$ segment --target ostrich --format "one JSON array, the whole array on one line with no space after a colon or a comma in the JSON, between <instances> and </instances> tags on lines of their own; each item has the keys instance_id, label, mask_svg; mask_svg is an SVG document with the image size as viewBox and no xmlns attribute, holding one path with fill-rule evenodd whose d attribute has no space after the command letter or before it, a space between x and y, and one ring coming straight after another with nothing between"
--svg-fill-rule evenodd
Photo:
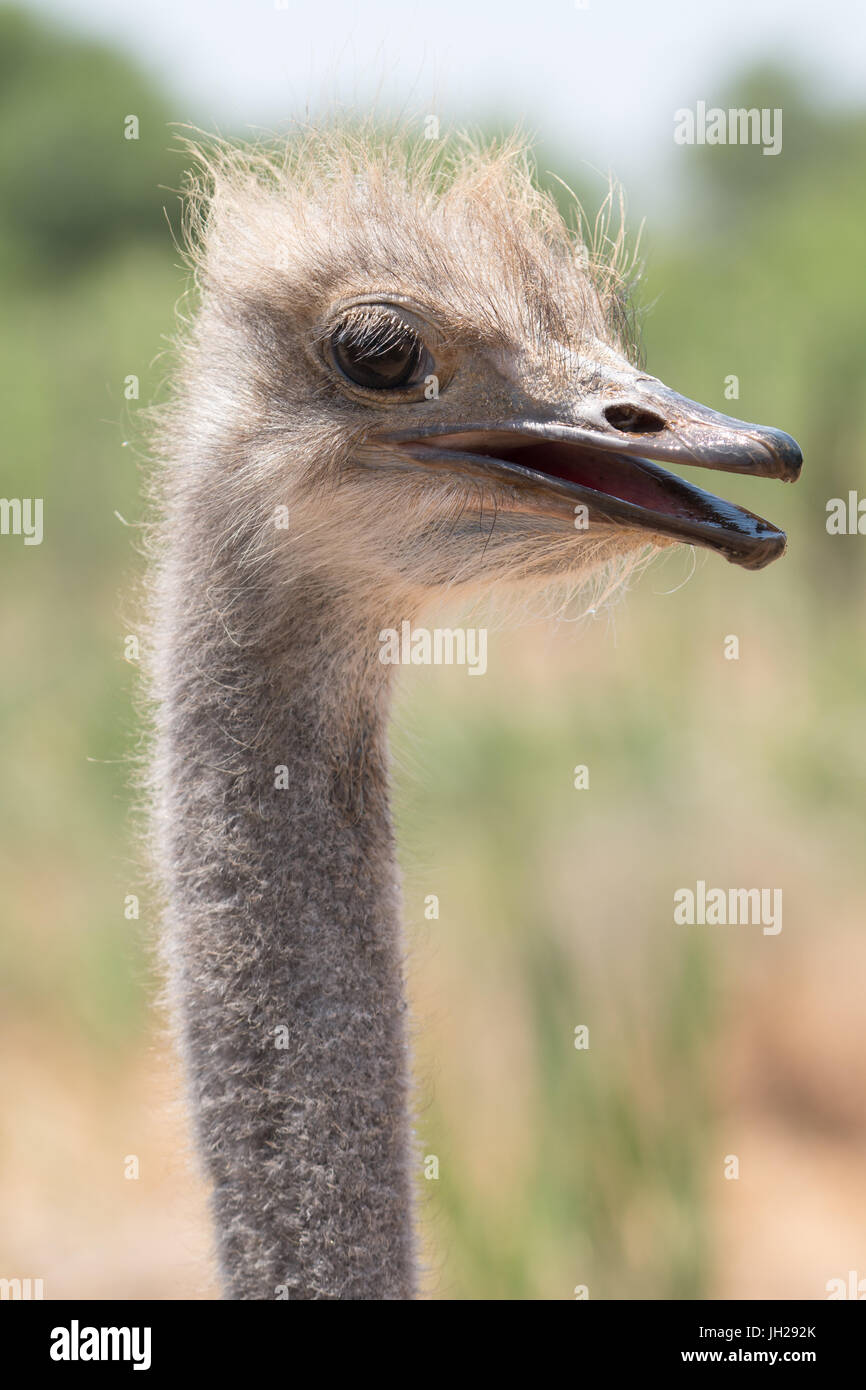
<instances>
[{"instance_id":1,"label":"ostrich","mask_svg":"<svg viewBox=\"0 0 866 1390\"><path fill-rule=\"evenodd\" d=\"M783 554L785 534L770 524L666 471L665 462L795 480L802 456L790 435L726 417L680 396L642 369L634 342L620 239L603 235L589 246L535 182L529 153L515 140L490 148L461 139L444 149L335 128L301 135L277 151L220 146L201 153L186 207L199 304L180 341L175 387L159 428L158 534L153 583L153 685L158 721L153 770L156 851L165 885L167 971L198 1146L210 1184L222 1288L229 1299L411 1299L417 1292L412 1190L419 1159L413 1150L399 887L389 809L388 710L394 670L380 659L381 633L452 597L582 580L676 541L706 547L752 570Z\"/></svg>"}]
</instances>

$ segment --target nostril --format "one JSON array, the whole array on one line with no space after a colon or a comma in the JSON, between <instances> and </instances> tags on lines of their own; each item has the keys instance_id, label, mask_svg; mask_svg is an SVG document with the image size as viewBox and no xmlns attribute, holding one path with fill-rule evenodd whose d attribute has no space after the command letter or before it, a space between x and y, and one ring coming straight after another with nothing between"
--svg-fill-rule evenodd
<instances>
[{"instance_id":1,"label":"nostril","mask_svg":"<svg viewBox=\"0 0 866 1390\"><path fill-rule=\"evenodd\" d=\"M639 406L624 403L606 407L603 412L605 420L614 428L623 432L639 434L656 433L666 429L666 422L660 416Z\"/></svg>"}]
</instances>

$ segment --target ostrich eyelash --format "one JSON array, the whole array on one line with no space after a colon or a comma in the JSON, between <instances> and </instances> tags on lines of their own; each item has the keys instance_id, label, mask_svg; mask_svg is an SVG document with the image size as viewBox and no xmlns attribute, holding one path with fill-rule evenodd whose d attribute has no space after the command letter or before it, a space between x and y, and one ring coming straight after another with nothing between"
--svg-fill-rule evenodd
<instances>
[{"instance_id":1,"label":"ostrich eyelash","mask_svg":"<svg viewBox=\"0 0 866 1390\"><path fill-rule=\"evenodd\" d=\"M327 341L345 348L354 349L371 356L381 354L395 348L410 347L421 342L414 330L394 315L380 313L356 313L342 323L335 333L326 336Z\"/></svg>"}]
</instances>

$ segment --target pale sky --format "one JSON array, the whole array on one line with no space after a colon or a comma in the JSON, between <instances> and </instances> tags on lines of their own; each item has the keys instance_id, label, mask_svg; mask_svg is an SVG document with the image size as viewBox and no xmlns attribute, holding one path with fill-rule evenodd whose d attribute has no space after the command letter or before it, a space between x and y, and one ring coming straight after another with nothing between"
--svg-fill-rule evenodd
<instances>
[{"instance_id":1,"label":"pale sky","mask_svg":"<svg viewBox=\"0 0 866 1390\"><path fill-rule=\"evenodd\" d=\"M866 104L866 5L860 0L562 0L257 0L31 0L30 7L72 27L114 40L165 82L173 96L176 117L207 129L240 134L247 127L273 127L289 118L339 103L417 114L432 112L457 123L493 116L503 124L523 124L575 161L621 177L640 202L652 203L652 186L673 161L673 112L702 98L713 106L738 68L758 59L790 62L832 101Z\"/></svg>"}]
</instances>

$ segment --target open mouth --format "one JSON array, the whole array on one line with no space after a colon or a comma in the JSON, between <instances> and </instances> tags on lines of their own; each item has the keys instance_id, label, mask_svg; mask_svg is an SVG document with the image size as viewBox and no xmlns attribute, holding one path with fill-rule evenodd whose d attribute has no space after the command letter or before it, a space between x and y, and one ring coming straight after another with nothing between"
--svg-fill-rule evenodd
<instances>
[{"instance_id":1,"label":"open mouth","mask_svg":"<svg viewBox=\"0 0 866 1390\"><path fill-rule=\"evenodd\" d=\"M665 389L665 398L690 406L689 418L673 425L647 412L636 419L637 430L603 432L553 421L531 420L464 426L434 425L387 436L390 443L422 465L499 481L519 491L529 510L575 516L578 505L585 505L590 530L594 520L713 549L737 565L758 570L780 556L786 548L786 534L769 522L678 477L661 466L655 459L793 481L799 474L802 458L795 440L780 431L745 424L688 402Z\"/></svg>"}]
</instances>

